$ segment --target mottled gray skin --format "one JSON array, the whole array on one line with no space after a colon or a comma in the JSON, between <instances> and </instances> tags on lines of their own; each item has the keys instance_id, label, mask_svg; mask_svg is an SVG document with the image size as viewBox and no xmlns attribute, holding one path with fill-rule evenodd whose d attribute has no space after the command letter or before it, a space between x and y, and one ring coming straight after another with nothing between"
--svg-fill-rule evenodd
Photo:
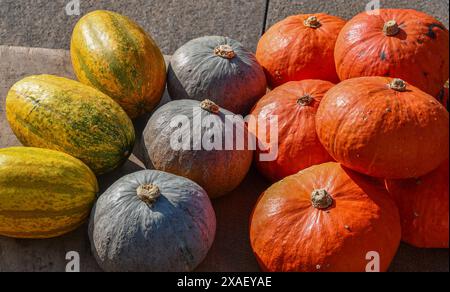
<instances>
[{"instance_id":1,"label":"mottled gray skin","mask_svg":"<svg viewBox=\"0 0 450 292\"><path fill-rule=\"evenodd\" d=\"M205 150L201 139L194 138L193 124L194 118L203 120L207 117L214 118L216 125L222 135L222 147L225 143L225 136L230 135L235 138L229 131L235 129L225 129L225 117L236 116L227 110L221 109L219 114L213 114L200 108L200 101L188 100L171 101L162 107L153 115L148 123L143 135L145 163L149 167L186 177L196 182L205 189L211 198L216 198L224 195L235 189L245 178L250 168L254 154L246 145L245 150ZM190 144L190 150L174 150L171 146L171 140L175 131L189 134ZM175 117L180 115L187 117L190 124L184 125L179 129L169 126ZM207 137L206 133L211 126L202 127L202 138ZM244 125L241 129L247 138L248 132Z\"/></svg>"},{"instance_id":2,"label":"mottled gray skin","mask_svg":"<svg viewBox=\"0 0 450 292\"><path fill-rule=\"evenodd\" d=\"M89 235L93 253L100 267L106 272L189 272L194 270L205 258L214 240L216 227L216 217L209 198L202 188L190 180L166 173L152 170L146 170L125 176L109 188L99 199L91 215L89 227ZM152 207L140 200L136 191L139 186L144 184L153 184L159 187L161 196Z\"/></svg>"},{"instance_id":3,"label":"mottled gray skin","mask_svg":"<svg viewBox=\"0 0 450 292\"><path fill-rule=\"evenodd\" d=\"M205 99L210 99L222 107L236 114L247 114L260 98L265 95L267 86L266 78L263 70L252 53L248 51L238 42L229 38L217 36L207 36L190 41L175 52L171 60L168 72L168 91L173 100L190 99L201 101ZM228 59L215 55L214 50L221 45L228 45L232 47L236 55L233 59Z\"/></svg>"}]
</instances>

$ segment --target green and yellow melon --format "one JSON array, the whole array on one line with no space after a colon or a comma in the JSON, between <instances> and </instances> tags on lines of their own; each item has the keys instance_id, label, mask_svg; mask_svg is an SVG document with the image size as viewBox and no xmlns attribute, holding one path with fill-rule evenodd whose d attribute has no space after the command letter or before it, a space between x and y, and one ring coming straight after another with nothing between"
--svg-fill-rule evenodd
<instances>
[{"instance_id":1,"label":"green and yellow melon","mask_svg":"<svg viewBox=\"0 0 450 292\"><path fill-rule=\"evenodd\" d=\"M21 147L0 149L0 235L15 238L27 238L32 239L53 238L67 233L74 230L84 223L90 212L98 191L98 185L94 173L81 161L69 155L57 151L45 149Z\"/></svg>"},{"instance_id":2,"label":"green and yellow melon","mask_svg":"<svg viewBox=\"0 0 450 292\"><path fill-rule=\"evenodd\" d=\"M66 153L79 159L91 168L98 175L112 171L123 163L131 155L135 139L135 134L132 122L120 106L109 97L98 90L69 79L48 75L40 75L25 78L14 85L10 90L6 99L6 112L9 123L15 135L24 146L52 149Z\"/></svg>"},{"instance_id":3,"label":"green and yellow melon","mask_svg":"<svg viewBox=\"0 0 450 292\"><path fill-rule=\"evenodd\" d=\"M165 89L166 79L166 67L163 55L154 40L138 25L127 17L113 12L100 10L89 13L80 19L74 29L71 42L71 54L74 71L79 81L96 88L111 97L121 105L132 119L151 111L159 104Z\"/></svg>"}]
</instances>

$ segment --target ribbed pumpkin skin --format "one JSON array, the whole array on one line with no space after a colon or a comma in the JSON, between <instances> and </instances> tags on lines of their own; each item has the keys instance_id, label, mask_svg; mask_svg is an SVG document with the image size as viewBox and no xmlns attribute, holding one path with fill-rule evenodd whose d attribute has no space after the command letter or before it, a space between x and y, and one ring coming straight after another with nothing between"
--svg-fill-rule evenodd
<instances>
[{"instance_id":1,"label":"ribbed pumpkin skin","mask_svg":"<svg viewBox=\"0 0 450 292\"><path fill-rule=\"evenodd\" d=\"M449 163L447 160L441 167L429 174L419 179L402 180L398 181L391 180L386 182L387 188L390 193L396 201L400 211L402 226L403 241L418 248L449 248Z\"/></svg>"},{"instance_id":2,"label":"ribbed pumpkin skin","mask_svg":"<svg viewBox=\"0 0 450 292\"><path fill-rule=\"evenodd\" d=\"M235 189L245 178L250 168L253 158L253 151L247 150L225 150L226 136L237 137L231 131L241 130L247 138L247 129L243 123L243 128L235 126L229 129L225 127L225 117L235 116L234 114L222 108L218 116L200 108L200 102L192 100L172 101L162 107L151 117L143 134L144 148L147 168L153 167L158 170L167 172L191 179L205 189L211 198L216 198L225 195ZM215 137L216 141L222 140L219 150L206 150L203 141L208 138L207 132L211 125L201 125L210 118L214 123L222 137ZM189 150L179 149L173 149L171 143L177 133L183 133L190 144ZM179 129L170 125L180 116L185 117L189 123L183 123ZM201 135L195 134L194 125L199 121Z\"/></svg>"},{"instance_id":3,"label":"ribbed pumpkin skin","mask_svg":"<svg viewBox=\"0 0 450 292\"><path fill-rule=\"evenodd\" d=\"M398 209L381 184L373 179L343 168L338 164L332 162L313 167L286 178L268 189L259 200L251 218L250 237L252 247L262 269L269 272L365 272L368 264L367 253L374 251L380 253L380 271L386 271L396 253L400 243L401 233ZM333 206L324 210L317 209L312 205L311 196L314 190L326 190L334 200Z\"/></svg>"},{"instance_id":4,"label":"ribbed pumpkin skin","mask_svg":"<svg viewBox=\"0 0 450 292\"><path fill-rule=\"evenodd\" d=\"M102 269L108 272L191 272L204 260L214 240L216 228L216 217L208 196L202 188L190 180L170 174L157 171L141 171L122 178L109 188L98 200L91 216L89 232L93 253ZM137 187L146 184L153 184L159 188L161 195L152 206L146 204L137 195Z\"/></svg>"},{"instance_id":5,"label":"ribbed pumpkin skin","mask_svg":"<svg viewBox=\"0 0 450 292\"><path fill-rule=\"evenodd\" d=\"M255 135L269 150L273 145L269 144L270 138L270 132L269 127L271 117L278 117L278 155L276 161L261 161L260 155L268 152L266 149L259 147L255 154L255 158L258 169L264 176L273 181L277 181L296 173L311 166L328 162L333 161L333 159L321 144L317 136L315 122L315 115L322 99L326 92L335 85L327 81L315 80L306 80L295 82L289 82L276 88L261 99L256 105L251 114L255 117L258 122L261 118L266 124L266 137L259 137L260 125L257 121L256 125L251 123L249 125L249 131ZM308 104L301 105L298 100L306 96L312 97Z\"/></svg>"},{"instance_id":6,"label":"ribbed pumpkin skin","mask_svg":"<svg viewBox=\"0 0 450 292\"><path fill-rule=\"evenodd\" d=\"M382 77L363 77L343 81L328 92L322 101L316 116L316 124L318 136L325 148L335 160L356 171L375 177L393 179L403 179L417 177L427 174L441 165L449 156L449 114L438 101L415 87L408 84L405 92L394 91L389 86L393 79Z\"/></svg>"},{"instance_id":7,"label":"ribbed pumpkin skin","mask_svg":"<svg viewBox=\"0 0 450 292\"><path fill-rule=\"evenodd\" d=\"M299 81L307 79L317 79L326 80L335 83L339 82L334 61L334 53L335 43L340 31L346 22L341 18L321 13L316 14L304 14L291 16L274 25L263 35L258 44L256 55L258 61L264 68L270 87L274 88L290 81ZM321 27L315 29L307 26L303 23L311 16L316 16L321 24Z\"/></svg>"},{"instance_id":8,"label":"ribbed pumpkin skin","mask_svg":"<svg viewBox=\"0 0 450 292\"><path fill-rule=\"evenodd\" d=\"M92 206L98 189L96 177L89 168L80 161L66 154L51 150L21 147L0 149L0 235L15 238L40 239L57 237L74 230L80 226L89 215Z\"/></svg>"},{"instance_id":9,"label":"ribbed pumpkin skin","mask_svg":"<svg viewBox=\"0 0 450 292\"><path fill-rule=\"evenodd\" d=\"M112 98L121 105L132 119L151 111L158 105L164 92L166 79L166 67L163 55L154 40L138 25L126 17L110 11L94 11L84 16L76 25L73 32L71 44L71 53L74 70L79 80L83 83L98 89Z\"/></svg>"},{"instance_id":10,"label":"ribbed pumpkin skin","mask_svg":"<svg viewBox=\"0 0 450 292\"><path fill-rule=\"evenodd\" d=\"M427 14L413 10L395 9L382 9L370 15L364 12L351 19L342 30L336 43L335 60L338 74L341 80L366 76L383 76L403 79L431 95L436 97L443 83L449 79L449 32L442 23ZM400 32L394 36L387 36L383 31L386 22L394 20L400 25Z\"/></svg>"},{"instance_id":11,"label":"ribbed pumpkin skin","mask_svg":"<svg viewBox=\"0 0 450 292\"><path fill-rule=\"evenodd\" d=\"M266 93L267 85L263 70L252 53L244 48L242 44L230 38L218 36L207 36L190 41L175 52L171 59L168 76L168 91L173 100L190 99L201 101L209 99L225 109L237 114L247 114L258 100ZM229 45L236 55L233 59L228 59L215 55L215 49L222 45Z\"/></svg>"},{"instance_id":12,"label":"ribbed pumpkin skin","mask_svg":"<svg viewBox=\"0 0 450 292\"><path fill-rule=\"evenodd\" d=\"M97 174L102 174L113 170L124 162L132 152L135 136L133 124L121 107L110 98L99 91L75 81L64 78L48 75L29 76L14 85L10 90L6 99L6 108L7 118L13 131L21 143L26 146L52 149L67 153L79 159L89 166Z\"/></svg>"}]
</instances>

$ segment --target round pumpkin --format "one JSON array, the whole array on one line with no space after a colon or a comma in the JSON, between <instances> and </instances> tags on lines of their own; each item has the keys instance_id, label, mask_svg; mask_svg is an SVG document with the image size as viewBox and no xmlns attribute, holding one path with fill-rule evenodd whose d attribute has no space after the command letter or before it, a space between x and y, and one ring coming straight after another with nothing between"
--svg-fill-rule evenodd
<instances>
[{"instance_id":1,"label":"round pumpkin","mask_svg":"<svg viewBox=\"0 0 450 292\"><path fill-rule=\"evenodd\" d=\"M338 74L341 80L366 76L383 76L403 79L431 95L436 97L443 83L449 78L449 33L447 28L435 18L424 13L413 10L397 9L382 9L370 14L364 12L356 16L348 22L341 32L336 43L335 60Z\"/></svg>"},{"instance_id":2,"label":"round pumpkin","mask_svg":"<svg viewBox=\"0 0 450 292\"><path fill-rule=\"evenodd\" d=\"M248 135L244 120L235 116L233 113L221 108L211 101L207 100L202 102L191 100L171 101L159 109L150 119L143 135L145 158L147 166L188 178L196 182L205 189L211 198L216 198L224 195L235 189L243 180L247 174L252 162L253 152L249 150L244 140L242 147L238 146L240 139L246 139ZM235 118L237 118L237 123L233 123ZM236 133L240 133L239 137Z\"/></svg>"},{"instance_id":3,"label":"round pumpkin","mask_svg":"<svg viewBox=\"0 0 450 292\"><path fill-rule=\"evenodd\" d=\"M64 78L49 75L29 76L16 83L10 90L6 99L6 112L9 123L14 133L22 144L27 146L52 149L67 153L79 159L85 163L98 175L112 171L126 161L132 152L135 139L135 134L133 124L122 108L109 97L95 89L75 81Z\"/></svg>"},{"instance_id":4,"label":"round pumpkin","mask_svg":"<svg viewBox=\"0 0 450 292\"><path fill-rule=\"evenodd\" d=\"M46 149L19 147L0 149L0 235L15 238L40 239L57 237L77 229L88 217L95 199L98 188L96 177L88 167L79 160L61 152Z\"/></svg>"},{"instance_id":5,"label":"round pumpkin","mask_svg":"<svg viewBox=\"0 0 450 292\"><path fill-rule=\"evenodd\" d=\"M154 40L139 26L127 17L108 11L94 11L81 18L74 28L71 43L71 54L74 71L78 79L83 83L96 88L111 97L122 106L132 119L152 111L159 103L165 90L166 76L166 67L164 57Z\"/></svg>"},{"instance_id":6,"label":"round pumpkin","mask_svg":"<svg viewBox=\"0 0 450 292\"><path fill-rule=\"evenodd\" d=\"M274 88L290 81L300 81L306 79L317 79L326 80L335 83L339 81L336 71L334 59L334 50L337 37L340 31L345 24L344 20L338 17L320 13L316 14L304 14L291 16L277 23L273 26L263 35L258 44L256 55L258 61L264 68L270 87Z\"/></svg>"},{"instance_id":7,"label":"round pumpkin","mask_svg":"<svg viewBox=\"0 0 450 292\"><path fill-rule=\"evenodd\" d=\"M168 92L173 100L190 99L201 101L209 99L218 105L236 114L247 114L255 103L266 93L267 84L263 70L252 53L244 48L242 44L230 38L217 36L207 36L190 41L175 52L171 59L168 76Z\"/></svg>"},{"instance_id":8,"label":"round pumpkin","mask_svg":"<svg viewBox=\"0 0 450 292\"><path fill-rule=\"evenodd\" d=\"M333 160L332 158L321 144L317 136L315 122L316 113L324 94L335 85L327 81L315 80L305 80L303 81L292 81L278 87L262 98L256 105L251 114L254 119L249 125L249 131L258 138L259 143L255 158L258 169L264 176L273 181L277 181L314 165L325 163ZM275 116L278 120L278 133L276 141L271 141L270 123ZM264 153L278 152L275 160L269 161L262 156Z\"/></svg>"},{"instance_id":9,"label":"round pumpkin","mask_svg":"<svg viewBox=\"0 0 450 292\"><path fill-rule=\"evenodd\" d=\"M92 213L89 228L89 234L93 253L98 263L103 270L109 272L191 272L201 263L206 256L214 240L216 227L216 217L210 201L205 191L199 186L190 180L163 172L145 170L125 176L112 185L98 200Z\"/></svg>"},{"instance_id":10,"label":"round pumpkin","mask_svg":"<svg viewBox=\"0 0 450 292\"><path fill-rule=\"evenodd\" d=\"M365 272L368 265L367 255L371 252L377 252L380 258L380 271L386 271L396 253L400 243L401 231L398 209L381 184L373 179L344 168L340 164L332 162L309 168L285 179L274 185L264 192L254 210L251 218L250 237L252 248L262 269L269 272Z\"/></svg>"},{"instance_id":11,"label":"round pumpkin","mask_svg":"<svg viewBox=\"0 0 450 292\"><path fill-rule=\"evenodd\" d=\"M443 106L445 106L447 110L450 110L449 97L449 81L447 81L443 88L441 90L438 96L437 95L437 99L441 102Z\"/></svg>"},{"instance_id":12,"label":"round pumpkin","mask_svg":"<svg viewBox=\"0 0 450 292\"><path fill-rule=\"evenodd\" d=\"M393 79L385 77L362 77L344 81L333 88L326 94L319 107L316 118L316 126L318 135L321 142L335 160L356 171L375 177L393 179L403 179L417 177L427 174L441 165L449 156L449 114L441 104L433 97L399 79Z\"/></svg>"},{"instance_id":13,"label":"round pumpkin","mask_svg":"<svg viewBox=\"0 0 450 292\"><path fill-rule=\"evenodd\" d=\"M418 179L400 180L390 180L386 181L387 189L396 201L400 212L402 227L402 237L404 242L419 248L449 248L449 161L446 161L441 167L429 174Z\"/></svg>"}]
</instances>

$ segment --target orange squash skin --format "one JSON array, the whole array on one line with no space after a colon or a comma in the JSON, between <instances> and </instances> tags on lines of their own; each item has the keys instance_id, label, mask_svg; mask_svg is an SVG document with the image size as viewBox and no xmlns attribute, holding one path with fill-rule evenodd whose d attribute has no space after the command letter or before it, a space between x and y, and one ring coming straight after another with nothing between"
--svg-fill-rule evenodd
<instances>
[{"instance_id":1,"label":"orange squash skin","mask_svg":"<svg viewBox=\"0 0 450 292\"><path fill-rule=\"evenodd\" d=\"M382 9L372 15L363 12L348 22L341 32L336 43L335 60L338 74L341 80L365 76L384 76L403 79L433 96L437 96L439 91L449 76L449 33L447 28L436 19L424 13L413 10L397 9ZM386 35L383 30L386 23L391 20L395 20L399 26L399 31L396 35L390 36Z\"/></svg>"},{"instance_id":2,"label":"orange squash skin","mask_svg":"<svg viewBox=\"0 0 450 292\"><path fill-rule=\"evenodd\" d=\"M262 269L269 272L364 272L368 263L367 252L376 251L380 256L380 270L386 272L399 246L401 235L400 220L397 207L385 190L376 180L346 169L336 163L331 162L310 168L287 178L272 186L262 195L252 215L250 231L250 239L253 250ZM311 193L324 188L332 197L334 201L330 208L322 210L312 206Z\"/></svg>"},{"instance_id":3,"label":"orange squash skin","mask_svg":"<svg viewBox=\"0 0 450 292\"><path fill-rule=\"evenodd\" d=\"M265 149L257 148L255 161L259 171L267 178L272 181L277 181L294 174L299 171L318 164L333 161L333 159L321 144L317 136L315 124L315 116L320 103L326 92L335 85L331 82L319 80L305 80L303 81L289 82L275 89L262 98L256 105L251 114L257 121L260 119L266 123L267 128L266 133L266 137L259 137L259 127L263 127L258 123L249 125L249 131L257 137L260 142L264 142L265 147L278 147L278 154L275 161L261 161L261 154L269 152ZM268 128L271 117L278 117L278 141L277 145L271 145L276 141L270 141L270 132Z\"/></svg>"},{"instance_id":4,"label":"orange squash skin","mask_svg":"<svg viewBox=\"0 0 450 292\"><path fill-rule=\"evenodd\" d=\"M402 227L402 237L403 241L413 246L420 248L449 248L449 161L447 161L441 167L429 174L418 179L400 180L389 180L385 182L388 190L397 203L400 212Z\"/></svg>"},{"instance_id":5,"label":"orange squash skin","mask_svg":"<svg viewBox=\"0 0 450 292\"><path fill-rule=\"evenodd\" d=\"M388 87L394 79L383 77L362 77L344 81L333 88L327 93L322 101L316 116L316 125L319 139L334 159L347 167L364 174L380 178L395 179L403 179L423 176L440 166L449 156L449 114L446 110L435 98L408 84L405 92L400 92Z\"/></svg>"},{"instance_id":6,"label":"orange squash skin","mask_svg":"<svg viewBox=\"0 0 450 292\"><path fill-rule=\"evenodd\" d=\"M268 81L270 87L274 88L290 81L298 81L306 79L317 79L326 80L335 83L339 81L336 71L334 60L334 52L335 44L338 34L345 24L344 19L329 15L321 13L317 14L305 14L292 16L285 19L271 27L262 37L258 45L256 55L257 59L265 70ZM319 28L313 28L305 26L304 22L311 16L316 16L321 24Z\"/></svg>"}]
</instances>

